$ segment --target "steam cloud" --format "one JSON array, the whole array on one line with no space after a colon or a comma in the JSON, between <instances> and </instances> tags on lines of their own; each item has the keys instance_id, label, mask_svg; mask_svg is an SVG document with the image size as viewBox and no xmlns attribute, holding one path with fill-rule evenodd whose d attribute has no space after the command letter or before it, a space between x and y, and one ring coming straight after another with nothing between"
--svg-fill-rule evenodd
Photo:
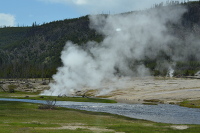
<instances>
[{"instance_id":1,"label":"steam cloud","mask_svg":"<svg viewBox=\"0 0 200 133\"><path fill-rule=\"evenodd\" d=\"M196 52L194 48L198 46L196 38L189 37L187 42L193 41L194 43L189 46L181 47L181 41L176 37L172 35L171 30L167 25L169 23L179 23L182 16L186 11L186 9L180 6L178 7L167 7L155 9L150 9L147 11L135 12L127 14L113 15L100 15L90 16L90 27L94 29L105 36L105 39L100 43L91 41L86 44L79 46L68 41L62 52L61 58L63 63L62 67L58 68L58 72L53 77L55 83L50 83L50 90L46 90L43 94L48 95L61 95L59 94L71 95L85 87L96 88L94 89L104 88L103 83L108 82L116 83L100 92L100 94L107 93L112 90L123 86L123 82L127 77L136 76L143 76L150 75L150 71L141 62L137 62L147 58L152 59L157 59L161 51L171 58L174 62L187 59L186 58L189 53L188 50ZM169 68L169 75L172 76L174 63L161 59L157 61L157 69ZM119 78L118 74L122 75L125 78Z\"/></svg>"}]
</instances>

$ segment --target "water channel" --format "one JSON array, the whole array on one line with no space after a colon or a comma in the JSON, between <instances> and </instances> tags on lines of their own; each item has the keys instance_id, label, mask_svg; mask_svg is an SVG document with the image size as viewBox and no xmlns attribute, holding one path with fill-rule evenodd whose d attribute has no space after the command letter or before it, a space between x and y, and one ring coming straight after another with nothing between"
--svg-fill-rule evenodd
<instances>
[{"instance_id":1,"label":"water channel","mask_svg":"<svg viewBox=\"0 0 200 133\"><path fill-rule=\"evenodd\" d=\"M80 110L84 110L98 112L104 112L108 113L121 115L133 118L148 120L156 122L166 123L179 124L200 124L200 109L198 109L182 107L175 105L164 104L154 105L133 104L116 103L112 104L104 103L99 103L79 102L58 101L57 101L56 105L59 106L63 107L76 109ZM1 101L17 101L21 102L40 103L46 103L46 101L38 100L17 99L0 98Z\"/></svg>"}]
</instances>

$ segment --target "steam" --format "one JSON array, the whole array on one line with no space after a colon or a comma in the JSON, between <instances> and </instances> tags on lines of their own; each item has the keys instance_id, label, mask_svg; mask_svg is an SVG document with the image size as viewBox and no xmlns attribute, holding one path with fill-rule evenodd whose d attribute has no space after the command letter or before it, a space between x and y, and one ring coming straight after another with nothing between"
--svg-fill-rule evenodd
<instances>
[{"instance_id":1,"label":"steam","mask_svg":"<svg viewBox=\"0 0 200 133\"><path fill-rule=\"evenodd\" d=\"M175 70L170 67L169 70L169 77L173 77L174 71Z\"/></svg>"},{"instance_id":2,"label":"steam","mask_svg":"<svg viewBox=\"0 0 200 133\"><path fill-rule=\"evenodd\" d=\"M168 70L168 72L167 76L171 78L174 76L174 72L175 70L170 66Z\"/></svg>"},{"instance_id":3,"label":"steam","mask_svg":"<svg viewBox=\"0 0 200 133\"><path fill-rule=\"evenodd\" d=\"M121 31L121 28L117 28L116 31L119 32Z\"/></svg>"},{"instance_id":4,"label":"steam","mask_svg":"<svg viewBox=\"0 0 200 133\"><path fill-rule=\"evenodd\" d=\"M100 89L99 95L102 95L116 89L123 88L126 79L133 76L145 76L152 75L148 68L147 69L142 61L147 58L151 60L158 59L156 69L162 69L169 68L169 77L173 77L173 70L172 63L159 57L161 51L171 58L174 62L185 59L182 55L183 50L187 55L187 50L180 46L181 42L171 34L171 30L166 25L169 23L178 23L186 9L180 6L175 7L167 7L155 9L151 9L147 11L135 12L127 14L113 15L100 15L90 16L90 27L94 29L106 37L103 41L99 43L91 41L81 46L68 41L62 52L61 58L63 63L62 67L58 68L58 72L53 77L55 83L50 83L50 90L46 90L43 94L48 95L58 95L62 94L69 95L73 95L76 91L80 91L86 88ZM109 82L112 84L105 85ZM195 46L200 45L196 43Z\"/></svg>"}]
</instances>

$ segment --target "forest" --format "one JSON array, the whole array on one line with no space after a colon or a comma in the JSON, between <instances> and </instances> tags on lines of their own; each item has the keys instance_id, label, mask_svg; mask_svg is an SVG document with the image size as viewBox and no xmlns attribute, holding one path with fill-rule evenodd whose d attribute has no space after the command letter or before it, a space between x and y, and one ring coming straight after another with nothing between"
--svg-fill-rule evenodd
<instances>
[{"instance_id":1,"label":"forest","mask_svg":"<svg viewBox=\"0 0 200 133\"><path fill-rule=\"evenodd\" d=\"M60 58L61 52L67 41L69 40L78 45L81 45L89 41L93 41L100 42L103 40L104 36L89 27L89 15L78 18L61 20L46 23L39 26L35 21L32 26L14 27L1 27L0 30L0 78L51 78L56 72L58 67L63 66ZM188 9L181 19L181 23L175 25L172 23L168 26L172 28L172 33L180 39L184 40L187 35L187 33L191 32L197 36L200 35L200 1L190 2L186 2L168 1L166 6L174 6L183 5ZM177 62L175 72L175 76L181 76L193 75L200 70L200 60L193 55L198 53L192 53L187 61L181 62ZM159 71L155 69L156 65L156 60L145 59L139 62L143 62L152 72L152 75L156 76L160 75L165 76L168 70ZM164 8L163 2L159 4L155 4L152 8ZM166 59L168 58L167 55L161 53L160 56ZM100 15L104 15L106 16L111 14L98 14ZM128 12L122 14L135 13L133 12Z\"/></svg>"}]
</instances>

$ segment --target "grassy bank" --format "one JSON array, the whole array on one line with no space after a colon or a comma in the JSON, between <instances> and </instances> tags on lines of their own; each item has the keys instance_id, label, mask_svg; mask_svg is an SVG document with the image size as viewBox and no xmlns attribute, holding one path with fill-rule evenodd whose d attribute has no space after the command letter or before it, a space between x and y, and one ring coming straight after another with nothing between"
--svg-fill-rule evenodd
<instances>
[{"instance_id":1,"label":"grassy bank","mask_svg":"<svg viewBox=\"0 0 200 133\"><path fill-rule=\"evenodd\" d=\"M1 133L98 133L96 132L103 133L113 133L117 132L134 133L187 133L193 133L200 132L200 125L188 125L188 128L184 130L180 130L175 128L177 126L179 127L180 125L176 125L156 123L147 121L134 119L121 116L104 113L100 113L84 111L80 111L71 109L61 108L57 108L54 110L44 110L38 109L38 105L29 103L14 102L10 102L0 101L0 129Z\"/></svg>"},{"instance_id":2,"label":"grassy bank","mask_svg":"<svg viewBox=\"0 0 200 133\"><path fill-rule=\"evenodd\" d=\"M178 103L180 106L192 108L200 108L200 100L185 100L182 102Z\"/></svg>"},{"instance_id":3,"label":"grassy bank","mask_svg":"<svg viewBox=\"0 0 200 133\"><path fill-rule=\"evenodd\" d=\"M56 99L58 101L68 101L83 102L88 102L103 103L116 103L116 101L107 99L93 98L76 97L68 97L64 96L66 97L50 96L39 96L38 93L22 92L9 93L7 92L0 92L0 98L10 98L25 99L40 100L54 100Z\"/></svg>"}]
</instances>

